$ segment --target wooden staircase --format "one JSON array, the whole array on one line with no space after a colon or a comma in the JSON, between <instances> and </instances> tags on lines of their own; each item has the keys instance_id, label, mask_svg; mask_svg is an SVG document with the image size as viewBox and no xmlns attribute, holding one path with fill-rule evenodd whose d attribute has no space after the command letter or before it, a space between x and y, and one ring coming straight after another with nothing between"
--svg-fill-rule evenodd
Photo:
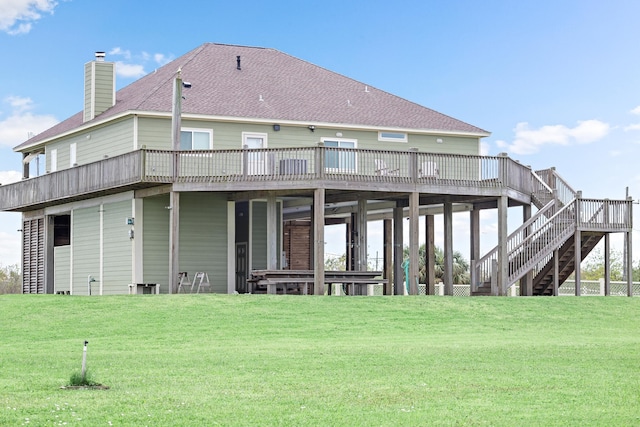
<instances>
[{"instance_id":1,"label":"wooden staircase","mask_svg":"<svg viewBox=\"0 0 640 427\"><path fill-rule=\"evenodd\" d=\"M477 261L472 262L471 296L484 296L505 294L507 289L527 274L532 274L533 295L552 295L554 291L554 271L556 248L558 259L558 282L560 286L575 270L575 233L580 231L580 260L584 259L608 232L630 230L630 200L622 201L587 199L582 199L580 194L572 189L553 169L532 173L533 187L531 201L540 210L516 230L508 236L504 250L507 256L507 275L502 284L498 283L498 245Z\"/></svg>"},{"instance_id":2,"label":"wooden staircase","mask_svg":"<svg viewBox=\"0 0 640 427\"><path fill-rule=\"evenodd\" d=\"M575 270L575 239L572 235L558 250L558 281L559 287ZM552 257L547 263L537 274L533 280L533 295L553 295L555 257ZM605 233L601 232L581 232L581 261L584 260L593 249L601 240Z\"/></svg>"}]
</instances>

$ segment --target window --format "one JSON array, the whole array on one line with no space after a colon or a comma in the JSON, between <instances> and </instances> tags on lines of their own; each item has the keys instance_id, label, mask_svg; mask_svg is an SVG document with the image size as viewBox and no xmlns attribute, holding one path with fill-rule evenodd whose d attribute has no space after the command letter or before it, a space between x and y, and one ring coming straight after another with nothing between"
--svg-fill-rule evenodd
<instances>
[{"instance_id":1,"label":"window","mask_svg":"<svg viewBox=\"0 0 640 427\"><path fill-rule=\"evenodd\" d=\"M70 167L74 167L76 165L77 161L77 145L76 143L72 143L71 145L70 143Z\"/></svg>"},{"instance_id":2,"label":"window","mask_svg":"<svg viewBox=\"0 0 640 427\"><path fill-rule=\"evenodd\" d=\"M54 246L63 246L70 245L71 224L70 215L60 215L53 218L54 222Z\"/></svg>"},{"instance_id":3,"label":"window","mask_svg":"<svg viewBox=\"0 0 640 427\"><path fill-rule=\"evenodd\" d=\"M212 149L212 130L200 129L182 129L181 131L180 150L207 150Z\"/></svg>"},{"instance_id":4,"label":"window","mask_svg":"<svg viewBox=\"0 0 640 427\"><path fill-rule=\"evenodd\" d=\"M50 153L50 167L49 171L52 172L58 171L57 170L57 149L52 149Z\"/></svg>"},{"instance_id":5,"label":"window","mask_svg":"<svg viewBox=\"0 0 640 427\"><path fill-rule=\"evenodd\" d=\"M408 140L407 135L406 133L394 132L388 132L382 131L378 133L378 140L381 141L407 142Z\"/></svg>"},{"instance_id":6,"label":"window","mask_svg":"<svg viewBox=\"0 0 640 427\"><path fill-rule=\"evenodd\" d=\"M327 139L323 138L322 141L327 149L325 152L325 168L333 172L356 172L356 159L355 152L350 150L346 151L340 150L341 148L346 149L352 149L356 148L357 140L333 139Z\"/></svg>"},{"instance_id":7,"label":"window","mask_svg":"<svg viewBox=\"0 0 640 427\"><path fill-rule=\"evenodd\" d=\"M249 153L247 165L248 169L247 173L251 175L262 175L267 173L267 158L263 151ZM262 149L267 148L267 134L243 132L242 135L242 145L247 147L249 150L256 149Z\"/></svg>"}]
</instances>

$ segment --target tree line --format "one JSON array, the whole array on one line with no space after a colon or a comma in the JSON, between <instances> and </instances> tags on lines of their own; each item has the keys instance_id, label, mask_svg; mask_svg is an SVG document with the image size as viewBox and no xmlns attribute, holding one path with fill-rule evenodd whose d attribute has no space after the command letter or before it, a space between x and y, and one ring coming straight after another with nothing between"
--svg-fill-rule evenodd
<instances>
[{"instance_id":1,"label":"tree line","mask_svg":"<svg viewBox=\"0 0 640 427\"><path fill-rule=\"evenodd\" d=\"M22 289L22 277L19 265L15 264L15 265L4 266L0 266L0 294L14 294L21 293Z\"/></svg>"}]
</instances>

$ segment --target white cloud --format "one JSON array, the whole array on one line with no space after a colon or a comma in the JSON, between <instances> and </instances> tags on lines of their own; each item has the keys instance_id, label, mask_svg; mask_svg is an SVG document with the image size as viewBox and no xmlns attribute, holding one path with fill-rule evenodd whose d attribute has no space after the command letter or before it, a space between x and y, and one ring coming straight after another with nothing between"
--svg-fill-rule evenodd
<instances>
[{"instance_id":1,"label":"white cloud","mask_svg":"<svg viewBox=\"0 0 640 427\"><path fill-rule=\"evenodd\" d=\"M630 111L630 113L636 115L640 115L640 106L638 106L636 107Z\"/></svg>"},{"instance_id":2,"label":"white cloud","mask_svg":"<svg viewBox=\"0 0 640 427\"><path fill-rule=\"evenodd\" d=\"M0 146L6 146L13 147L25 141L30 133L36 134L45 130L58 123L58 121L53 115L37 115L32 112L33 106L33 101L29 98L12 96L4 99L4 103L11 107L11 111L7 118L3 118L0 114Z\"/></svg>"},{"instance_id":3,"label":"white cloud","mask_svg":"<svg viewBox=\"0 0 640 427\"><path fill-rule=\"evenodd\" d=\"M625 131L633 131L640 130L640 123L636 123L638 124L633 124L629 125L624 128Z\"/></svg>"},{"instance_id":4,"label":"white cloud","mask_svg":"<svg viewBox=\"0 0 640 427\"><path fill-rule=\"evenodd\" d=\"M6 185L15 182L20 181L22 177L22 174L18 171L0 171L0 184Z\"/></svg>"},{"instance_id":5,"label":"white cloud","mask_svg":"<svg viewBox=\"0 0 640 427\"><path fill-rule=\"evenodd\" d=\"M108 55L122 57L123 61L116 61L116 72L118 76L125 78L138 78L143 76L146 74L145 67L151 67L155 68L158 65L164 65L172 60L172 57L161 53L151 54L144 51L138 54L134 54L129 50L118 47L113 47L108 53Z\"/></svg>"},{"instance_id":6,"label":"white cloud","mask_svg":"<svg viewBox=\"0 0 640 427\"><path fill-rule=\"evenodd\" d=\"M128 60L130 60L132 56L130 51L129 50L125 50L119 47L116 47L111 49L108 53L110 55L121 56Z\"/></svg>"},{"instance_id":7,"label":"white cloud","mask_svg":"<svg viewBox=\"0 0 640 427\"><path fill-rule=\"evenodd\" d=\"M173 58L172 56L168 56L160 53L156 53L155 55L154 53L154 59L156 63L162 66L170 62Z\"/></svg>"},{"instance_id":8,"label":"white cloud","mask_svg":"<svg viewBox=\"0 0 640 427\"><path fill-rule=\"evenodd\" d=\"M121 77L128 78L138 78L144 76L146 73L144 69L143 65L135 64L129 64L122 62L117 61L116 64L116 74Z\"/></svg>"},{"instance_id":9,"label":"white cloud","mask_svg":"<svg viewBox=\"0 0 640 427\"><path fill-rule=\"evenodd\" d=\"M29 32L32 27L32 23L42 18L42 13L48 13L53 14L54 9L59 3L55 0L4 0L0 2L0 30L11 35L24 34Z\"/></svg>"},{"instance_id":10,"label":"white cloud","mask_svg":"<svg viewBox=\"0 0 640 427\"><path fill-rule=\"evenodd\" d=\"M540 150L543 145L550 144L564 145L581 144L587 144L600 140L608 134L611 128L609 124L596 120L579 121L573 129L563 125L548 125L535 129L530 128L529 124L525 122L518 123L514 129L515 135L513 142L509 143L501 140L496 142L498 147L507 149L510 152L521 155L526 154L532 154Z\"/></svg>"},{"instance_id":11,"label":"white cloud","mask_svg":"<svg viewBox=\"0 0 640 427\"><path fill-rule=\"evenodd\" d=\"M0 266L14 265L20 263L21 243L21 233L17 230L21 228L20 223L20 214L14 213L4 213L0 213L0 218L2 218L2 230L0 230Z\"/></svg>"}]
</instances>

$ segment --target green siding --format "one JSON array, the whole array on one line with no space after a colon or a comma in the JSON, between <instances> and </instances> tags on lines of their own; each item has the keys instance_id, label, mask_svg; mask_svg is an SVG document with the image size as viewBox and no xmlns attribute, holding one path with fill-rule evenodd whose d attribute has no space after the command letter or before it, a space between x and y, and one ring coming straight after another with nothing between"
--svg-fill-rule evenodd
<instances>
[{"instance_id":1,"label":"green siding","mask_svg":"<svg viewBox=\"0 0 640 427\"><path fill-rule=\"evenodd\" d=\"M100 236L99 231L100 219L99 206L88 208L73 210L72 226L73 265L74 269L72 278L73 282L73 293L77 295L88 295L88 290L87 283L89 274L97 280L99 279L99 250ZM99 283L92 284L92 294L98 294Z\"/></svg>"},{"instance_id":2,"label":"green siding","mask_svg":"<svg viewBox=\"0 0 640 427\"><path fill-rule=\"evenodd\" d=\"M46 155L47 169L50 170L50 149L57 149L57 162L58 170L66 169L70 167L70 145L76 142L76 163L80 165L104 159L105 155L111 157L132 151L133 147L133 118L128 117L114 122L107 126L102 126L78 133L71 137L56 141L46 146L47 156Z\"/></svg>"},{"instance_id":3,"label":"green siding","mask_svg":"<svg viewBox=\"0 0 640 427\"><path fill-rule=\"evenodd\" d=\"M85 64L84 73L84 92L85 96L84 101L84 110L83 121L91 120L92 116L92 102L91 104L92 83L91 85L93 71L91 62Z\"/></svg>"},{"instance_id":4,"label":"green siding","mask_svg":"<svg viewBox=\"0 0 640 427\"><path fill-rule=\"evenodd\" d=\"M268 269L267 240L267 201L254 200L252 203L251 228L251 269ZM278 202L276 206L277 224L276 234L278 239L276 244L277 258L277 265L280 269L281 259L280 254L282 250L281 247L282 226L281 215L282 205Z\"/></svg>"},{"instance_id":5,"label":"green siding","mask_svg":"<svg viewBox=\"0 0 640 427\"><path fill-rule=\"evenodd\" d=\"M268 148L305 147L315 147L322 138L336 138L336 133L342 133L341 139L356 139L360 149L396 150L405 151L412 147L417 148L421 151L426 152L475 155L479 155L479 137L460 137L441 135L425 135L408 133L408 142L398 142L378 141L378 131L361 131L342 129L338 127L324 128L316 128L315 132L311 132L305 127L281 126L281 131L275 132L271 124L250 124L207 121L182 120L182 128L199 128L213 131L213 149L237 149L242 148L242 132L267 133ZM151 149L171 149L171 123L170 119L148 118L139 118L139 144ZM437 138L443 139L443 143L436 143Z\"/></svg>"},{"instance_id":6,"label":"green siding","mask_svg":"<svg viewBox=\"0 0 640 427\"><path fill-rule=\"evenodd\" d=\"M161 195L143 199L143 232L141 237L143 238L143 283L156 283L160 284L160 292L164 293L168 293L169 260L169 210L165 207L169 206L169 195Z\"/></svg>"},{"instance_id":7,"label":"green siding","mask_svg":"<svg viewBox=\"0 0 640 427\"><path fill-rule=\"evenodd\" d=\"M71 246L67 245L63 246L54 247L54 292L68 291L70 290L71 276Z\"/></svg>"},{"instance_id":8,"label":"green siding","mask_svg":"<svg viewBox=\"0 0 640 427\"><path fill-rule=\"evenodd\" d=\"M168 119L141 117L138 120L138 145L141 149L143 145L148 149L152 149L171 150L171 121ZM185 125L183 122L183 128Z\"/></svg>"},{"instance_id":9,"label":"green siding","mask_svg":"<svg viewBox=\"0 0 640 427\"><path fill-rule=\"evenodd\" d=\"M102 284L103 294L121 294L128 293L128 286L132 281L132 262L133 240L130 239L128 233L132 226L126 225L126 218L131 217L132 205L132 201L123 201L118 203L106 204L103 205L103 271Z\"/></svg>"},{"instance_id":10,"label":"green siding","mask_svg":"<svg viewBox=\"0 0 640 427\"><path fill-rule=\"evenodd\" d=\"M263 201L253 201L252 205L251 216L251 269L267 269L267 223L266 219L267 211L267 203Z\"/></svg>"},{"instance_id":11,"label":"green siding","mask_svg":"<svg viewBox=\"0 0 640 427\"><path fill-rule=\"evenodd\" d=\"M109 108L113 106L114 96L114 80L115 64L110 62L95 62L95 116L97 116Z\"/></svg>"},{"instance_id":12,"label":"green siding","mask_svg":"<svg viewBox=\"0 0 640 427\"><path fill-rule=\"evenodd\" d=\"M225 194L207 193L180 193L180 219L179 270L188 272L191 280L195 272L206 272L211 283L213 292L227 293L227 279L228 263L227 244L228 240L227 229L227 200Z\"/></svg>"}]
</instances>

